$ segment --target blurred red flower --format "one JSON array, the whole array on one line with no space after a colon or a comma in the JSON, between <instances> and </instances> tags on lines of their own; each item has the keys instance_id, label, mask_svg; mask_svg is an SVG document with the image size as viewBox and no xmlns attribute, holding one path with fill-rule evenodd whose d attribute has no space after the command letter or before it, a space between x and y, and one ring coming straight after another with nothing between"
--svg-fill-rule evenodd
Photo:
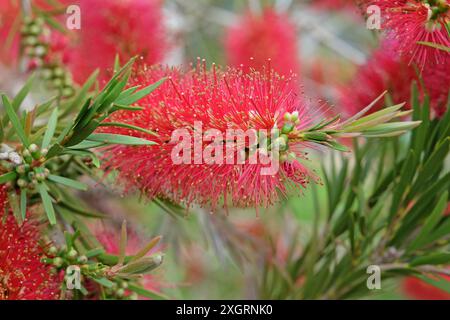
<instances>
[{"instance_id":1,"label":"blurred red flower","mask_svg":"<svg viewBox=\"0 0 450 320\"><path fill-rule=\"evenodd\" d=\"M267 64L268 59L271 59L271 65L279 74L288 75L292 72L297 73L300 71L299 55L297 47L298 43L297 39L295 26L289 21L289 17L285 14L276 12L270 8L266 8L262 14L257 14L248 12L242 17L238 23L227 30L225 40L226 53L229 64L236 67L243 65L245 69L254 68L259 70Z\"/></svg>"},{"instance_id":2,"label":"blurred red flower","mask_svg":"<svg viewBox=\"0 0 450 320\"><path fill-rule=\"evenodd\" d=\"M427 300L450 300L450 294L423 281L417 278L413 277L407 277L403 282L402 287L403 285L403 290L407 296L414 299ZM445 276L444 278L450 281L450 276Z\"/></svg>"},{"instance_id":3,"label":"blurred red flower","mask_svg":"<svg viewBox=\"0 0 450 320\"><path fill-rule=\"evenodd\" d=\"M425 69L419 78L417 70L403 59L399 58L392 47L391 41L385 41L379 49L375 50L366 63L359 67L352 81L340 89L339 107L348 115L353 115L369 104L385 90L387 89L394 104L405 102L407 108L410 108L411 85L414 80L417 83L421 94L425 92L430 96L430 105L438 117L446 111L447 97L450 86L450 75L447 71L450 66L450 57L444 60L444 65L433 65ZM384 105L384 101L380 101L371 111L373 112L378 110Z\"/></svg>"},{"instance_id":4,"label":"blurred red flower","mask_svg":"<svg viewBox=\"0 0 450 320\"><path fill-rule=\"evenodd\" d=\"M19 1L7 0L0 0L0 40L2 44L0 47L0 62L11 65L15 63L18 56L19 48L19 40L17 36L20 30L20 5Z\"/></svg>"},{"instance_id":5,"label":"blurred red flower","mask_svg":"<svg viewBox=\"0 0 450 320\"><path fill-rule=\"evenodd\" d=\"M160 0L112 0L108 1L98 0L76 0L72 4L79 4L81 11L81 29L76 32L78 40L73 46L70 67L73 73L75 81L82 83L96 68L100 68L104 79L113 68L116 54L119 54L122 64L138 54L146 64L153 64L161 61L168 47L163 24L163 17Z\"/></svg>"}]
</instances>

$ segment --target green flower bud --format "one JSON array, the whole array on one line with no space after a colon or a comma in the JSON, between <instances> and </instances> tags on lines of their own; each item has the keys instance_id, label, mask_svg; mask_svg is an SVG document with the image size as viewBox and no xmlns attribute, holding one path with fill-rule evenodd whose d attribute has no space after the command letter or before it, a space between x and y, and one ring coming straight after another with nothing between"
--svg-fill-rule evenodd
<instances>
[{"instance_id":1,"label":"green flower bud","mask_svg":"<svg viewBox=\"0 0 450 320\"><path fill-rule=\"evenodd\" d=\"M53 265L58 268L60 268L63 264L64 262L62 258L58 257L57 257L53 259Z\"/></svg>"},{"instance_id":2,"label":"green flower bud","mask_svg":"<svg viewBox=\"0 0 450 320\"><path fill-rule=\"evenodd\" d=\"M42 77L47 80L51 79L52 75L52 71L50 69L46 68L42 70Z\"/></svg>"},{"instance_id":3,"label":"green flower bud","mask_svg":"<svg viewBox=\"0 0 450 320\"><path fill-rule=\"evenodd\" d=\"M125 290L121 288L122 289L118 289L116 292L116 296L120 298L123 298L125 294Z\"/></svg>"},{"instance_id":4,"label":"green flower bud","mask_svg":"<svg viewBox=\"0 0 450 320\"><path fill-rule=\"evenodd\" d=\"M67 255L69 259L73 260L77 258L78 254L78 253L75 249L71 249L68 253Z\"/></svg>"},{"instance_id":5,"label":"green flower bud","mask_svg":"<svg viewBox=\"0 0 450 320\"><path fill-rule=\"evenodd\" d=\"M84 264L88 262L88 258L84 255L83 255L79 257L78 256L77 262L81 264Z\"/></svg>"},{"instance_id":6,"label":"green flower bud","mask_svg":"<svg viewBox=\"0 0 450 320\"><path fill-rule=\"evenodd\" d=\"M288 134L294 130L294 125L291 123L288 123L284 124L284 125L282 129L282 133L284 134Z\"/></svg>"},{"instance_id":7,"label":"green flower bud","mask_svg":"<svg viewBox=\"0 0 450 320\"><path fill-rule=\"evenodd\" d=\"M27 46L34 46L38 44L38 38L37 40L36 36L30 35L31 36L27 36L24 40L24 44Z\"/></svg>"},{"instance_id":8,"label":"green flower bud","mask_svg":"<svg viewBox=\"0 0 450 320\"><path fill-rule=\"evenodd\" d=\"M139 297L137 293L133 292L129 297L130 300L138 300Z\"/></svg>"},{"instance_id":9,"label":"green flower bud","mask_svg":"<svg viewBox=\"0 0 450 320\"><path fill-rule=\"evenodd\" d=\"M51 246L48 251L49 254L52 255L56 255L58 253L58 249L54 246Z\"/></svg>"},{"instance_id":10,"label":"green flower bud","mask_svg":"<svg viewBox=\"0 0 450 320\"><path fill-rule=\"evenodd\" d=\"M54 77L58 77L58 78L62 76L63 74L64 76L64 70L62 68L58 67L57 67L53 69L53 73Z\"/></svg>"},{"instance_id":11,"label":"green flower bud","mask_svg":"<svg viewBox=\"0 0 450 320\"><path fill-rule=\"evenodd\" d=\"M291 113L288 112L284 114L284 120L288 122L292 121L292 117Z\"/></svg>"},{"instance_id":12,"label":"green flower bud","mask_svg":"<svg viewBox=\"0 0 450 320\"><path fill-rule=\"evenodd\" d=\"M26 180L22 179L18 179L17 181L17 185L21 188L23 188L27 187L28 184Z\"/></svg>"},{"instance_id":13,"label":"green flower bud","mask_svg":"<svg viewBox=\"0 0 450 320\"><path fill-rule=\"evenodd\" d=\"M37 181L40 182L45 181L46 179L45 174L43 173L36 173L36 175L35 176Z\"/></svg>"},{"instance_id":14,"label":"green flower bud","mask_svg":"<svg viewBox=\"0 0 450 320\"><path fill-rule=\"evenodd\" d=\"M37 25L35 24L30 25L27 29L28 29L28 34L35 35L35 36L41 33L42 29Z\"/></svg>"}]
</instances>

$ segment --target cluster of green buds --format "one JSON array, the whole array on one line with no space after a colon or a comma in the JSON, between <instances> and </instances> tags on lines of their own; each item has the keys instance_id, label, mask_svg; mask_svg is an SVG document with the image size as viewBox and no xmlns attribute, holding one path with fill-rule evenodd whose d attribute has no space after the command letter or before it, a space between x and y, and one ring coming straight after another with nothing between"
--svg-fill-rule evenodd
<instances>
[{"instance_id":1,"label":"cluster of green buds","mask_svg":"<svg viewBox=\"0 0 450 320\"><path fill-rule=\"evenodd\" d=\"M427 19L429 22L429 27L435 27L436 25L434 22L440 17L445 14L449 11L450 7L446 0L427 0L426 2L425 0L425 5L428 9L428 15Z\"/></svg>"},{"instance_id":2,"label":"cluster of green buds","mask_svg":"<svg viewBox=\"0 0 450 320\"><path fill-rule=\"evenodd\" d=\"M281 127L281 132L278 132L278 137L274 139L271 143L269 147L270 151L276 148L280 153L280 161L282 162L290 160L295 159L295 153L289 153L289 142L290 136L295 130L295 126L300 123L299 115L298 111L295 111L291 113L288 112L283 115L284 123L282 129Z\"/></svg>"},{"instance_id":3,"label":"cluster of green buds","mask_svg":"<svg viewBox=\"0 0 450 320\"><path fill-rule=\"evenodd\" d=\"M48 52L48 45L42 39L48 35L49 31L45 26L44 21L40 18L35 18L25 17L21 31L21 43L25 54L36 63L39 67L43 65L44 59Z\"/></svg>"},{"instance_id":4,"label":"cluster of green buds","mask_svg":"<svg viewBox=\"0 0 450 320\"><path fill-rule=\"evenodd\" d=\"M136 300L139 298L137 293L133 292L130 293L128 289L129 287L129 280L123 279L119 279L114 281L110 288L109 287L105 288L105 292L106 298L111 299L115 299L120 300L124 299L129 300Z\"/></svg>"},{"instance_id":5,"label":"cluster of green buds","mask_svg":"<svg viewBox=\"0 0 450 320\"><path fill-rule=\"evenodd\" d=\"M41 262L51 265L53 272L57 273L64 272L66 288L72 290L68 284L73 282L73 270L79 270L78 279L80 283L79 289L84 296L90 293L82 286L87 284L87 281L95 282L100 285L102 296L107 299L137 299L138 297L134 290L139 287L139 281L142 277L161 265L162 261L162 254L156 254L149 256L145 255L159 242L160 237L154 238L134 256L126 256L122 253L117 256L107 254L102 248L93 248L89 250L84 246L84 239L78 243L77 241L83 238L80 232L70 233L64 231L65 244L59 247L52 245L44 246L46 255ZM123 226L121 242L122 248L126 243L125 228Z\"/></svg>"},{"instance_id":6,"label":"cluster of green buds","mask_svg":"<svg viewBox=\"0 0 450 320\"><path fill-rule=\"evenodd\" d=\"M72 75L62 67L62 64L51 51L51 31L45 24L42 18L36 17L38 18L25 17L21 31L21 44L26 55L29 59L29 69L38 69L42 71L42 76L47 82L53 90L57 90L62 97L69 97L73 95L75 91L73 85Z\"/></svg>"},{"instance_id":7,"label":"cluster of green buds","mask_svg":"<svg viewBox=\"0 0 450 320\"><path fill-rule=\"evenodd\" d=\"M22 154L23 162L15 167L15 171L17 174L17 178L16 183L19 188L27 188L33 191L38 183L46 180L50 174L50 172L43 164L45 160L45 157L48 151L47 149L41 149L35 144L31 144L27 149L23 150Z\"/></svg>"},{"instance_id":8,"label":"cluster of green buds","mask_svg":"<svg viewBox=\"0 0 450 320\"><path fill-rule=\"evenodd\" d=\"M70 265L78 265L83 266L89 262L87 256L78 254L78 251L73 248L69 248L64 245L59 250L56 246L52 245L47 250L47 255L52 258L43 258L43 262L48 264L52 264L55 268L60 269L66 267ZM93 269L92 272L99 273L97 266L94 271ZM84 268L87 269L87 266Z\"/></svg>"}]
</instances>

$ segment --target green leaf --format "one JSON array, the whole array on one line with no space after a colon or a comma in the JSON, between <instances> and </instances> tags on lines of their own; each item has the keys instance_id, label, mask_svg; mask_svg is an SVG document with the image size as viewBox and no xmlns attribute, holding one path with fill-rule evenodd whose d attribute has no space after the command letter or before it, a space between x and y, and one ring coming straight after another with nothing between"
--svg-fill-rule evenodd
<instances>
[{"instance_id":1,"label":"green leaf","mask_svg":"<svg viewBox=\"0 0 450 320\"><path fill-rule=\"evenodd\" d=\"M411 188L409 199L422 187L424 186L424 183L431 179L437 171L441 168L442 164L446 157L449 151L450 145L450 137L446 139L438 145L428 160L426 161L415 182Z\"/></svg>"},{"instance_id":2,"label":"green leaf","mask_svg":"<svg viewBox=\"0 0 450 320\"><path fill-rule=\"evenodd\" d=\"M431 42L419 41L417 43L421 45L422 45L434 48L440 50L450 53L450 47L447 47L447 46Z\"/></svg>"},{"instance_id":3,"label":"green leaf","mask_svg":"<svg viewBox=\"0 0 450 320\"><path fill-rule=\"evenodd\" d=\"M160 236L153 239L146 245L135 255L134 256L131 261L135 261L141 258L142 258L151 250L158 244L161 239L161 236Z\"/></svg>"},{"instance_id":4,"label":"green leaf","mask_svg":"<svg viewBox=\"0 0 450 320\"><path fill-rule=\"evenodd\" d=\"M91 277L91 279L103 286L108 288L112 288L114 285L114 283L106 278L102 277L103 278L97 278Z\"/></svg>"},{"instance_id":5,"label":"green leaf","mask_svg":"<svg viewBox=\"0 0 450 320\"><path fill-rule=\"evenodd\" d=\"M143 89L129 96L122 99L119 96L119 98L116 102L116 104L130 105L138 101L151 93L156 89L163 83L165 82L166 78L163 78L151 85L150 85Z\"/></svg>"},{"instance_id":6,"label":"green leaf","mask_svg":"<svg viewBox=\"0 0 450 320\"><path fill-rule=\"evenodd\" d=\"M119 127L133 130L142 132L148 134L156 136L158 135L155 132L136 126L125 123L109 122L104 122L100 124L100 126L109 127Z\"/></svg>"},{"instance_id":7,"label":"green leaf","mask_svg":"<svg viewBox=\"0 0 450 320\"><path fill-rule=\"evenodd\" d=\"M26 189L22 189L20 195L20 205L22 221L23 221L26 219L27 205L27 193Z\"/></svg>"},{"instance_id":8,"label":"green leaf","mask_svg":"<svg viewBox=\"0 0 450 320\"><path fill-rule=\"evenodd\" d=\"M416 236L408 247L407 251L411 251L416 249L427 243L427 241L432 234L431 232L433 229L442 218L447 205L448 192L446 192L440 197L436 206L430 215L425 222L419 234Z\"/></svg>"},{"instance_id":9,"label":"green leaf","mask_svg":"<svg viewBox=\"0 0 450 320\"><path fill-rule=\"evenodd\" d=\"M0 184L3 184L7 182L15 180L17 177L17 173L13 171L11 172L9 172L0 176Z\"/></svg>"},{"instance_id":10,"label":"green leaf","mask_svg":"<svg viewBox=\"0 0 450 320\"><path fill-rule=\"evenodd\" d=\"M121 227L121 232L119 246L119 258L118 265L123 265L123 264L125 260L127 243L127 225L126 220L124 220Z\"/></svg>"},{"instance_id":11,"label":"green leaf","mask_svg":"<svg viewBox=\"0 0 450 320\"><path fill-rule=\"evenodd\" d=\"M440 280L433 279L429 277L423 276L416 276L419 278L426 283L427 283L444 291L445 291L450 294L450 282L446 279L441 277L437 278Z\"/></svg>"},{"instance_id":12,"label":"green leaf","mask_svg":"<svg viewBox=\"0 0 450 320\"><path fill-rule=\"evenodd\" d=\"M2 98L5 109L8 116L14 129L24 145L27 147L29 146L29 142L24 130L18 117L9 100L6 95L2 95Z\"/></svg>"},{"instance_id":13,"label":"green leaf","mask_svg":"<svg viewBox=\"0 0 450 320\"><path fill-rule=\"evenodd\" d=\"M48 151L46 158L49 159L58 155L64 150L64 146L63 148L60 144L55 144L49 149L49 153Z\"/></svg>"},{"instance_id":14,"label":"green leaf","mask_svg":"<svg viewBox=\"0 0 450 320\"><path fill-rule=\"evenodd\" d=\"M22 217L19 201L16 193L15 190L14 190L7 193L7 196L10 208L13 213L13 215L18 223L20 224L23 222Z\"/></svg>"},{"instance_id":15,"label":"green leaf","mask_svg":"<svg viewBox=\"0 0 450 320\"><path fill-rule=\"evenodd\" d=\"M96 154L92 152L87 150L83 150L71 149L68 148L64 150L63 154L67 154L77 156L83 157L87 157L91 158L93 164L98 168L100 167L100 161Z\"/></svg>"},{"instance_id":16,"label":"green leaf","mask_svg":"<svg viewBox=\"0 0 450 320\"><path fill-rule=\"evenodd\" d=\"M38 185L38 189L41 196L44 209L47 215L47 217L51 225L56 225L56 218L55 213L50 195L48 194L47 187L44 183L39 183Z\"/></svg>"},{"instance_id":17,"label":"green leaf","mask_svg":"<svg viewBox=\"0 0 450 320\"><path fill-rule=\"evenodd\" d=\"M70 149L79 150L83 150L95 148L100 147L104 145L104 143L85 140L80 143L69 147Z\"/></svg>"},{"instance_id":18,"label":"green leaf","mask_svg":"<svg viewBox=\"0 0 450 320\"><path fill-rule=\"evenodd\" d=\"M429 264L432 265L444 265L449 263L450 261L450 253L444 252L446 253L432 253L428 255L419 257L415 259L410 262L410 266L413 267Z\"/></svg>"},{"instance_id":19,"label":"green leaf","mask_svg":"<svg viewBox=\"0 0 450 320\"><path fill-rule=\"evenodd\" d=\"M128 288L132 291L136 293L141 296L155 300L170 300L168 299L170 298L163 294L152 290L146 289L143 288L133 284L129 284Z\"/></svg>"},{"instance_id":20,"label":"green leaf","mask_svg":"<svg viewBox=\"0 0 450 320\"><path fill-rule=\"evenodd\" d=\"M12 106L15 111L19 110L20 107L23 102L30 91L33 84L34 78L35 80L35 76L33 73L28 79L25 84L17 94L13 100L12 102Z\"/></svg>"},{"instance_id":21,"label":"green leaf","mask_svg":"<svg viewBox=\"0 0 450 320\"><path fill-rule=\"evenodd\" d=\"M53 138L55 131L57 123L58 115L58 108L55 108L52 113L48 121L47 128L42 143L42 148L46 150L49 146L52 138Z\"/></svg>"},{"instance_id":22,"label":"green leaf","mask_svg":"<svg viewBox=\"0 0 450 320\"><path fill-rule=\"evenodd\" d=\"M147 140L140 138L129 136L113 134L108 134L100 133L98 134L93 134L88 137L87 136L87 140L106 143L107 144L111 144L132 145L152 145L156 144L155 142Z\"/></svg>"},{"instance_id":23,"label":"green leaf","mask_svg":"<svg viewBox=\"0 0 450 320\"><path fill-rule=\"evenodd\" d=\"M90 89L94 84L97 78L99 73L99 69L96 69L90 76L86 81L76 96L72 101L67 107L66 111L63 113L65 114L77 108L85 100L88 93Z\"/></svg>"},{"instance_id":24,"label":"green leaf","mask_svg":"<svg viewBox=\"0 0 450 320\"><path fill-rule=\"evenodd\" d=\"M110 112L114 112L119 110L136 111L141 111L145 108L142 107L134 106L129 106L118 104L114 104L110 111Z\"/></svg>"},{"instance_id":25,"label":"green leaf","mask_svg":"<svg viewBox=\"0 0 450 320\"><path fill-rule=\"evenodd\" d=\"M97 128L100 124L97 120L92 120L92 121L88 123L85 127L81 127L79 128L78 126L74 128L74 132L73 134L64 145L64 146L69 147L80 143L89 137Z\"/></svg>"},{"instance_id":26,"label":"green leaf","mask_svg":"<svg viewBox=\"0 0 450 320\"><path fill-rule=\"evenodd\" d=\"M421 121L406 121L404 122L397 122L385 123L377 125L367 129L363 130L363 135L367 136L371 136L373 137L377 135L382 135L399 132L404 132L405 130L409 130L414 128L420 125Z\"/></svg>"},{"instance_id":27,"label":"green leaf","mask_svg":"<svg viewBox=\"0 0 450 320\"><path fill-rule=\"evenodd\" d=\"M105 253L105 252L103 248L97 248L90 250L85 253L85 256L88 258L92 258L104 253Z\"/></svg>"},{"instance_id":28,"label":"green leaf","mask_svg":"<svg viewBox=\"0 0 450 320\"><path fill-rule=\"evenodd\" d=\"M134 261L130 261L130 262L119 269L118 272L121 275L128 276L133 275L148 274L156 268L160 266L162 262L162 255L156 255L154 256L144 257Z\"/></svg>"},{"instance_id":29,"label":"green leaf","mask_svg":"<svg viewBox=\"0 0 450 320\"><path fill-rule=\"evenodd\" d=\"M85 184L75 180L70 179L65 177L54 175L49 175L48 178L51 181L70 187L76 189L80 190L85 191L88 189L88 186Z\"/></svg>"},{"instance_id":30,"label":"green leaf","mask_svg":"<svg viewBox=\"0 0 450 320\"><path fill-rule=\"evenodd\" d=\"M366 116L348 124L345 128L346 133L350 128L352 131L356 131L385 122L386 122L393 118L397 116L398 112L397 111L401 109L404 105L404 103L396 105L391 107L385 108Z\"/></svg>"}]
</instances>

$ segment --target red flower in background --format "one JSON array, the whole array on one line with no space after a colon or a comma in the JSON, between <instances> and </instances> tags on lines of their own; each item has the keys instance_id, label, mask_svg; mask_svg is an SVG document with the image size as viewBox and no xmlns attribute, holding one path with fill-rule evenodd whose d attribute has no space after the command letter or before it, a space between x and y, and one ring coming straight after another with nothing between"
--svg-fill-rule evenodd
<instances>
[{"instance_id":1,"label":"red flower in background","mask_svg":"<svg viewBox=\"0 0 450 320\"><path fill-rule=\"evenodd\" d=\"M442 115L446 111L447 97L450 80L450 74L446 71L450 65L450 58L444 60L444 65L437 66L433 65L425 69L419 78L417 70L403 59L399 58L392 47L391 42L387 41L382 44L380 48L376 50L365 64L359 67L355 76L349 84L340 89L340 100L339 105L347 115L352 115L361 110L363 107L368 105L385 90L388 90L390 96L395 104L406 102L406 107L410 108L411 85L412 81L416 81L421 92L426 92L430 98L430 105L438 116ZM379 110L385 103L381 100L372 110L372 112Z\"/></svg>"},{"instance_id":2,"label":"red flower in background","mask_svg":"<svg viewBox=\"0 0 450 320\"><path fill-rule=\"evenodd\" d=\"M403 290L407 296L414 299L427 300L450 300L450 294L417 278L413 277L407 277L403 282ZM450 276L444 276L444 278L450 281Z\"/></svg>"},{"instance_id":3,"label":"red flower in background","mask_svg":"<svg viewBox=\"0 0 450 320\"><path fill-rule=\"evenodd\" d=\"M149 85L166 76L171 78L147 97L138 102L145 110L134 112L127 111L115 114L111 121L126 123L157 132L157 137L121 128L109 128L108 132L141 136L158 143L156 145L139 147L119 146L112 147L106 153L108 167L119 170L119 176L125 185L125 189L139 189L150 197L167 197L176 202L197 203L210 206L214 210L220 201L241 207L254 206L267 206L276 201L290 190L306 186L312 175L297 159L305 158L305 144L289 140L289 150L292 154L292 158L280 163L280 170L274 175L261 175L262 170L270 165L252 164L246 158L243 164L212 163L190 164L174 164L171 153L177 143L170 142L174 130L185 129L192 137L196 136L195 122L202 122L203 132L212 129L218 130L225 138L227 129L241 130L244 132L250 129L270 131L274 127L280 128L284 125L283 115L298 111L299 129L312 124L304 104L292 89L295 79L282 77L273 72L265 71L261 72L253 71L248 74L239 69L216 70L206 71L204 66L186 73L173 69L158 67L141 72L135 77L132 85ZM244 151L248 144L233 141L233 156L236 160L238 153ZM191 160L212 144L203 140L200 150L192 148ZM193 139L188 143L192 147ZM223 140L220 145L225 148Z\"/></svg>"},{"instance_id":4,"label":"red flower in background","mask_svg":"<svg viewBox=\"0 0 450 320\"><path fill-rule=\"evenodd\" d=\"M60 286L61 282L58 276L51 273L51 267L41 262L44 253L39 243L39 228L34 222L26 220L20 227L12 215L8 215L5 222L0 222L0 300L51 300L59 298ZM5 212L6 198L6 192L2 186L0 193L0 202L1 212Z\"/></svg>"},{"instance_id":5,"label":"red flower in background","mask_svg":"<svg viewBox=\"0 0 450 320\"><path fill-rule=\"evenodd\" d=\"M252 13L245 14L240 20L238 24L228 29L225 38L225 45L227 58L230 65L237 67L243 65L245 69L254 68L259 70L267 64L268 59L271 59L271 65L280 74L287 75L292 72L298 73L300 69L297 41L295 26L289 21L289 17L285 14L275 12L273 9L266 9L261 15Z\"/></svg>"},{"instance_id":6,"label":"red flower in background","mask_svg":"<svg viewBox=\"0 0 450 320\"><path fill-rule=\"evenodd\" d=\"M19 1L9 0L0 0L0 40L2 44L0 47L0 62L10 64L14 64L18 56L19 50L19 40L17 36L13 36L18 34L20 26L19 21L20 23L20 5ZM14 30L15 27L18 30Z\"/></svg>"},{"instance_id":7,"label":"red flower in background","mask_svg":"<svg viewBox=\"0 0 450 320\"><path fill-rule=\"evenodd\" d=\"M383 23L382 28L386 30L388 38L393 40L396 46L394 50L409 62L415 61L421 69L428 67L430 63L435 65L443 64L445 59L449 56L448 52L416 43L419 41L430 42L448 47L450 47L450 38L445 26L450 20L450 3L446 0L435 0L431 1L411 0L368 0L365 5L376 5L380 7L381 11L381 16Z\"/></svg>"},{"instance_id":8,"label":"red flower in background","mask_svg":"<svg viewBox=\"0 0 450 320\"><path fill-rule=\"evenodd\" d=\"M82 83L96 68L100 68L104 78L113 67L116 54L120 56L122 63L137 55L141 56L144 62L148 64L153 64L161 61L168 47L162 19L161 0L112 0L108 1L98 0L79 0L74 2L79 4L81 9L81 30L77 30L78 42L74 44L73 53L70 65L75 81Z\"/></svg>"}]
</instances>

